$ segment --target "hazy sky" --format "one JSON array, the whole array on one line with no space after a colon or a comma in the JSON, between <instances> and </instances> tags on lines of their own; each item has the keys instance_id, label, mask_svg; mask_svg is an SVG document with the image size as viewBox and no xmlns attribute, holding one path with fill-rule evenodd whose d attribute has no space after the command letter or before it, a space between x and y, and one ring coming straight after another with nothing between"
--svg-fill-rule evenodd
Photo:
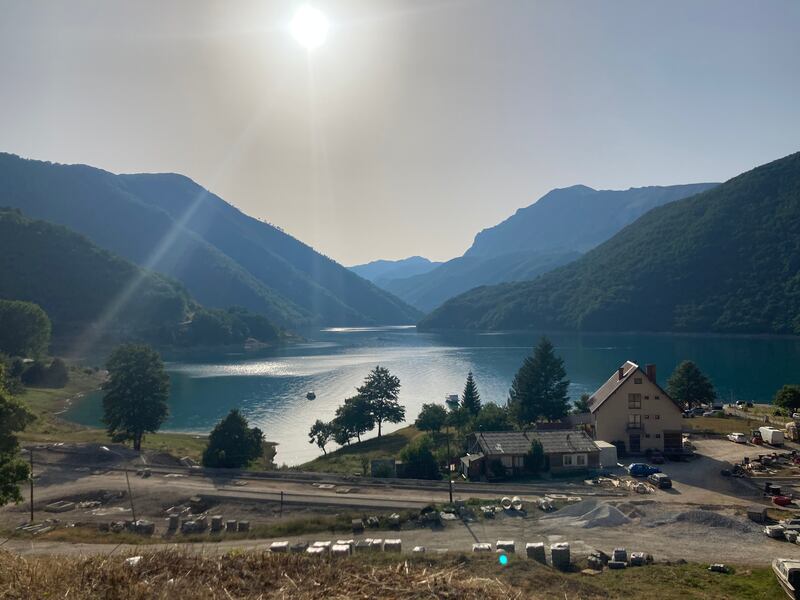
<instances>
[{"instance_id":1,"label":"hazy sky","mask_svg":"<svg viewBox=\"0 0 800 600\"><path fill-rule=\"evenodd\" d=\"M0 0L0 150L58 162L83 162L117 172L168 171L184 173L248 213L268 220L344 264L419 254L442 260L462 254L479 230L495 224L551 189L579 183L602 188L723 180L751 167L800 150L800 4L797 0L544 1L338 0L310 2L329 17L332 27L326 44L307 55L286 30L299 1L75 1Z\"/></svg>"}]
</instances>

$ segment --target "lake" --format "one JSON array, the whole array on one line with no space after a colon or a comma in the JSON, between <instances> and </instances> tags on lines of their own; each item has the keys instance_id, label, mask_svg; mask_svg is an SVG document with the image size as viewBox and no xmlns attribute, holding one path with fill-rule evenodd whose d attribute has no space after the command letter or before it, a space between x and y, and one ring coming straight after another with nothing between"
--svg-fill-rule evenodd
<instances>
[{"instance_id":1,"label":"lake","mask_svg":"<svg viewBox=\"0 0 800 600\"><path fill-rule=\"evenodd\" d=\"M467 373L473 371L483 400L504 403L513 375L541 335L536 333L422 333L411 327L327 329L303 334L312 341L257 353L198 355L166 363L171 379L170 416L163 429L175 431L205 433L233 407L239 407L252 424L261 427L267 439L278 442L277 463L296 464L314 458L319 450L308 442L307 431L317 418L329 420L345 398L351 396L370 369L379 364L388 368L402 380L400 399L407 409L407 422L413 422L422 403L443 402L446 394L461 393ZM572 399L594 391L624 360L657 364L658 380L662 386L680 360L692 359L711 377L721 398L769 402L775 391L784 383L800 383L800 338L668 335L548 333L566 364ZM102 412L99 392L73 405L64 416L82 424L97 426ZM312 389L318 397L312 402L304 397Z\"/></svg>"}]
</instances>

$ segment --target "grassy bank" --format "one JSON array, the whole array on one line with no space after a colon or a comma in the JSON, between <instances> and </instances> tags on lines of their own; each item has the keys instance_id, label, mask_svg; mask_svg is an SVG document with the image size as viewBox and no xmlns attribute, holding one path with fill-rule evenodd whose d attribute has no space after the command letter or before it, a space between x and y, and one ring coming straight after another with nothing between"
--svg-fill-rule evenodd
<instances>
[{"instance_id":1,"label":"grassy bank","mask_svg":"<svg viewBox=\"0 0 800 600\"><path fill-rule=\"evenodd\" d=\"M724 417L697 417L683 420L689 428L699 433L708 433L724 435L735 432L740 432L749 435L751 431L764 425L763 419L745 419L734 416L726 416Z\"/></svg>"},{"instance_id":2,"label":"grassy bank","mask_svg":"<svg viewBox=\"0 0 800 600\"><path fill-rule=\"evenodd\" d=\"M310 461L299 466L298 469L308 471L348 474L363 474L365 466L369 470L369 461L375 459L396 458L402 449L422 433L413 426L408 426L395 432L346 446Z\"/></svg>"},{"instance_id":3,"label":"grassy bank","mask_svg":"<svg viewBox=\"0 0 800 600\"><path fill-rule=\"evenodd\" d=\"M77 600L102 597L131 599L158 598L214 599L219 598L291 598L298 600L317 598L449 598L489 600L515 598L580 598L585 600L635 598L710 600L777 600L785 597L768 567L739 567L731 574L709 573L704 565L657 565L586 576L578 572L562 573L521 557L512 558L508 567L499 567L495 558L458 555L416 557L385 554L369 554L340 559L254 552L234 552L218 556L202 555L172 550L144 554L136 565L124 565L125 556L68 557L21 557L0 551L0 596L11 598L69 597Z\"/></svg>"},{"instance_id":4,"label":"grassy bank","mask_svg":"<svg viewBox=\"0 0 800 600\"><path fill-rule=\"evenodd\" d=\"M70 402L78 402L85 395L99 389L102 384L104 376L102 371L97 372L71 367L69 373L70 379L66 386L58 389L29 387L17 396L26 404L36 417L35 421L24 431L17 435L22 442L49 443L57 442L72 443L108 443L109 439L104 429L88 427L67 421L59 416L68 406ZM198 460L206 444L205 436L175 433L162 432L145 436L144 448L151 451L167 452L176 456L189 456Z\"/></svg>"}]
</instances>

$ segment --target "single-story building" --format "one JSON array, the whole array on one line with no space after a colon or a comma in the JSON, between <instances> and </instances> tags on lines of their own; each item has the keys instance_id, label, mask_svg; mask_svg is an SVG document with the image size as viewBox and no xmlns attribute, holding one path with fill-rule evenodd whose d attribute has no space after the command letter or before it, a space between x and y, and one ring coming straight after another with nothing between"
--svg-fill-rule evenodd
<instances>
[{"instance_id":1,"label":"single-story building","mask_svg":"<svg viewBox=\"0 0 800 600\"><path fill-rule=\"evenodd\" d=\"M506 475L522 474L525 469L525 457L530 451L533 441L537 440L541 443L545 458L544 470L557 474L600 468L600 449L585 432L577 430L555 430L551 431L529 430L530 431L476 432L471 435L468 441L468 454L461 459L461 472L472 478L483 476L498 476L497 469L501 464Z\"/></svg>"}]
</instances>

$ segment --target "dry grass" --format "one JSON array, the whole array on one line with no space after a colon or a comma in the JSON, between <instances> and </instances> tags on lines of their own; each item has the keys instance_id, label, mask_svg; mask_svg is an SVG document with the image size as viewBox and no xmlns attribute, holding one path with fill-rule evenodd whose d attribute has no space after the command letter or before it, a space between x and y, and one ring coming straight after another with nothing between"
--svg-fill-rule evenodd
<instances>
[{"instance_id":1,"label":"dry grass","mask_svg":"<svg viewBox=\"0 0 800 600\"><path fill-rule=\"evenodd\" d=\"M144 556L136 566L126 566L121 557L74 559L34 558L28 559L0 553L0 598L17 598L130 599L173 599L290 598L297 600L324 598L370 599L375 598L442 598L488 600L520 597L519 593L495 579L476 577L460 564L441 565L434 568L395 560L393 564L372 566L353 559L323 559L292 555L273 555L261 553L236 553L213 558L176 552L164 552Z\"/></svg>"},{"instance_id":2,"label":"dry grass","mask_svg":"<svg viewBox=\"0 0 800 600\"><path fill-rule=\"evenodd\" d=\"M21 557L0 551L0 599L51 598L129 600L152 599L281 599L304 600L330 598L365 599L407 599L428 598L489 600L515 598L582 600L637 598L658 598L662 600L778 600L784 597L769 568L737 568L733 574L710 574L704 565L663 565L606 572L589 578L579 572L562 573L521 557L512 557L509 567L499 567L494 556L479 557L460 555L400 557L388 554L360 555L343 559L310 557L305 555L238 552L217 556L204 556L185 551L171 550L145 554L136 566L125 565L123 556L79 558L67 557Z\"/></svg>"}]
</instances>

